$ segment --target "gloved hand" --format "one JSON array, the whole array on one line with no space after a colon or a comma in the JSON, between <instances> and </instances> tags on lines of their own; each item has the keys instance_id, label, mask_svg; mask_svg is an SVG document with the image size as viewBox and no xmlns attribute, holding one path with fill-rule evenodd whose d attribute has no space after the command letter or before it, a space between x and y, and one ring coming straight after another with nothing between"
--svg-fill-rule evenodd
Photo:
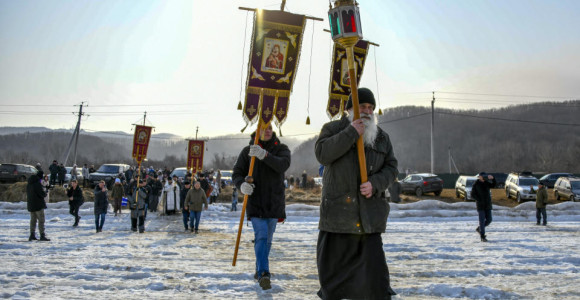
<instances>
[{"instance_id":1,"label":"gloved hand","mask_svg":"<svg viewBox=\"0 0 580 300\"><path fill-rule=\"evenodd\" d=\"M241 185L240 189L242 193L249 196L253 193L254 185L246 182L245 182Z\"/></svg>"},{"instance_id":2,"label":"gloved hand","mask_svg":"<svg viewBox=\"0 0 580 300\"><path fill-rule=\"evenodd\" d=\"M261 160L265 158L267 154L267 151L258 145L251 145L250 148L249 152L249 156L254 156L259 159Z\"/></svg>"}]
</instances>

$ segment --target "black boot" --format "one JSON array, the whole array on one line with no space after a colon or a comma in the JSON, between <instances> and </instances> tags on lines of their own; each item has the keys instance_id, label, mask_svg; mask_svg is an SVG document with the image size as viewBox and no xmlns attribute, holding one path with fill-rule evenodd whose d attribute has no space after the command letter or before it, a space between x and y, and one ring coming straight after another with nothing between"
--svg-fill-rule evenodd
<instances>
[{"instance_id":1,"label":"black boot","mask_svg":"<svg viewBox=\"0 0 580 300\"><path fill-rule=\"evenodd\" d=\"M266 290L271 289L270 274L265 272L264 272L258 281L260 286L263 290Z\"/></svg>"},{"instance_id":2,"label":"black boot","mask_svg":"<svg viewBox=\"0 0 580 300\"><path fill-rule=\"evenodd\" d=\"M480 231L480 227L478 226L475 231L479 233Z\"/></svg>"},{"instance_id":3,"label":"black boot","mask_svg":"<svg viewBox=\"0 0 580 300\"><path fill-rule=\"evenodd\" d=\"M47 238L45 234L41 234L40 241L49 241L51 240Z\"/></svg>"},{"instance_id":4,"label":"black boot","mask_svg":"<svg viewBox=\"0 0 580 300\"><path fill-rule=\"evenodd\" d=\"M482 234L484 235L481 235L481 242L488 242L487 238L486 240L486 235Z\"/></svg>"},{"instance_id":5,"label":"black boot","mask_svg":"<svg viewBox=\"0 0 580 300\"><path fill-rule=\"evenodd\" d=\"M36 235L35 237L35 233L31 233L29 239L29 241L36 240L37 240Z\"/></svg>"}]
</instances>

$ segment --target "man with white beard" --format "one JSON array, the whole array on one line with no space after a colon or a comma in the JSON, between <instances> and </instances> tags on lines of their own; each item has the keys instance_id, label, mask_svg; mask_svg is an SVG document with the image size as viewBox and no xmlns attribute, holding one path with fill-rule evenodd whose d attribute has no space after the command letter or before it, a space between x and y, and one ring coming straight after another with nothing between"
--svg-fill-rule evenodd
<instances>
[{"instance_id":1,"label":"man with white beard","mask_svg":"<svg viewBox=\"0 0 580 300\"><path fill-rule=\"evenodd\" d=\"M315 146L315 153L318 161L324 165L322 199L320 209L319 233L317 247L317 263L320 285L318 296L323 299L389 299L396 294L391 288L388 270L381 235L386 229L387 218L390 210L384 191L395 181L398 173L397 166L389 136L377 126L377 121L373 112L375 108L374 94L368 88L360 88L358 92L361 119L353 120L352 102L350 96L345 109L349 113L338 120L324 124ZM364 142L368 182L361 183L357 150L357 140L362 134Z\"/></svg>"}]
</instances>

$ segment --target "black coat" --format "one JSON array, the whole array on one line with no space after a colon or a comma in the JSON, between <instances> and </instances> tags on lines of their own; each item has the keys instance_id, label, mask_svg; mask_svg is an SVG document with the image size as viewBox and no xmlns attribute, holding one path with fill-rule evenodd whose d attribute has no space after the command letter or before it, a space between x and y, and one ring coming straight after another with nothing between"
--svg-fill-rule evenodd
<instances>
[{"instance_id":1,"label":"black coat","mask_svg":"<svg viewBox=\"0 0 580 300\"><path fill-rule=\"evenodd\" d=\"M185 199L190 188L185 188L184 186L184 188L180 190L180 207L182 208L182 212L188 212L184 209L184 205Z\"/></svg>"},{"instance_id":2,"label":"black coat","mask_svg":"<svg viewBox=\"0 0 580 300\"><path fill-rule=\"evenodd\" d=\"M47 208L46 203L44 199L46 195L40 182L40 178L36 175L32 175L28 178L27 185L27 208L29 212L35 212Z\"/></svg>"},{"instance_id":3,"label":"black coat","mask_svg":"<svg viewBox=\"0 0 580 300\"><path fill-rule=\"evenodd\" d=\"M98 184L95 188L94 193L95 196L94 201L94 213L95 215L99 215L104 213L106 214L107 213L108 205L108 198L107 191L103 192L101 188L100 188Z\"/></svg>"},{"instance_id":4,"label":"black coat","mask_svg":"<svg viewBox=\"0 0 580 300\"><path fill-rule=\"evenodd\" d=\"M84 203L84 198L83 193L81 188L77 184L77 188L75 189L72 188L72 185L67 191L67 197L71 197L73 198L71 202L71 200L69 200L69 204L72 204L80 206L81 205Z\"/></svg>"},{"instance_id":5,"label":"black coat","mask_svg":"<svg viewBox=\"0 0 580 300\"><path fill-rule=\"evenodd\" d=\"M253 193L249 197L247 208L248 218L256 217L259 218L286 218L285 209L285 197L284 172L289 168L291 159L291 153L288 147L280 142L274 132L272 137L268 142L260 141L259 145L269 152L263 160L255 159L255 163L253 171L254 185L255 185ZM233 170L232 181L239 190L248 173L250 165L249 146L245 146L239 155ZM253 144L254 134L249 144Z\"/></svg>"},{"instance_id":6,"label":"black coat","mask_svg":"<svg viewBox=\"0 0 580 300\"><path fill-rule=\"evenodd\" d=\"M490 189L495 187L496 181L494 177L491 182L488 180L483 181L478 180L474 183L472 187L471 196L475 199L476 203L477 210L492 210L492 204L490 192Z\"/></svg>"}]
</instances>

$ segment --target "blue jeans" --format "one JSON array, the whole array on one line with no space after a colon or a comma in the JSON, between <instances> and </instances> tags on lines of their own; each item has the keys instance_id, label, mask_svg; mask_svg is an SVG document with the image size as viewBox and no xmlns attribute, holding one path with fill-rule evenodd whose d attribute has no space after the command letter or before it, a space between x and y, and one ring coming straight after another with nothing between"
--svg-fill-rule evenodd
<instances>
[{"instance_id":1,"label":"blue jeans","mask_svg":"<svg viewBox=\"0 0 580 300\"><path fill-rule=\"evenodd\" d=\"M546 225L547 223L547 217L546 208L537 208L536 210L536 214L537 224L541 224L540 223L543 216L543 224Z\"/></svg>"},{"instance_id":2,"label":"blue jeans","mask_svg":"<svg viewBox=\"0 0 580 300\"><path fill-rule=\"evenodd\" d=\"M102 229L103 226L105 221L106 213L101 213L103 214L95 214L95 221L96 229ZM100 219L100 223L99 221Z\"/></svg>"},{"instance_id":3,"label":"blue jeans","mask_svg":"<svg viewBox=\"0 0 580 300\"><path fill-rule=\"evenodd\" d=\"M202 211L190 211L190 228L194 228L196 230L198 230L200 220ZM194 226L194 220L195 222L195 228Z\"/></svg>"},{"instance_id":4,"label":"blue jeans","mask_svg":"<svg viewBox=\"0 0 580 300\"><path fill-rule=\"evenodd\" d=\"M252 225L254 230L255 238L254 243L254 247L256 259L256 271L258 275L258 278L261 278L263 273L269 274L269 255L272 243L273 235L275 231L277 223L277 219L271 218L251 218Z\"/></svg>"},{"instance_id":5,"label":"blue jeans","mask_svg":"<svg viewBox=\"0 0 580 300\"><path fill-rule=\"evenodd\" d=\"M478 210L479 220L479 222L480 234L483 235L485 234L485 227L489 225L492 221L492 214L491 210Z\"/></svg>"},{"instance_id":6,"label":"blue jeans","mask_svg":"<svg viewBox=\"0 0 580 300\"><path fill-rule=\"evenodd\" d=\"M183 221L184 227L187 231L188 228L188 224L190 212L188 211L184 211L182 210Z\"/></svg>"}]
</instances>

